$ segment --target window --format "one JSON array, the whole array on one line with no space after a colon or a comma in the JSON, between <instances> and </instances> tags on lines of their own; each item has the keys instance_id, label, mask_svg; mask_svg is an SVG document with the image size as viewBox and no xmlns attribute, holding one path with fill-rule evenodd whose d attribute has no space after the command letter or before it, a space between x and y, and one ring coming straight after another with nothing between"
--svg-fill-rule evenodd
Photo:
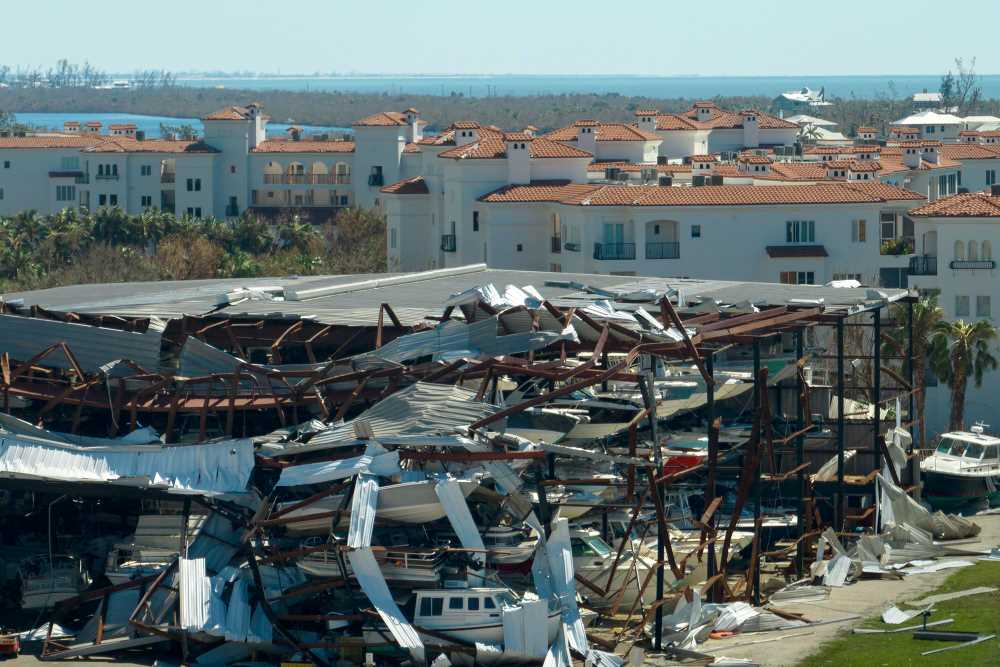
<instances>
[{"instance_id":1,"label":"window","mask_svg":"<svg viewBox=\"0 0 1000 667\"><path fill-rule=\"evenodd\" d=\"M107 203L107 195L105 194L99 194L98 198L98 202L99 206L105 206Z\"/></svg>"},{"instance_id":2,"label":"window","mask_svg":"<svg viewBox=\"0 0 1000 667\"><path fill-rule=\"evenodd\" d=\"M201 207L187 207L187 215L192 217L199 218L202 216L202 211Z\"/></svg>"},{"instance_id":3,"label":"window","mask_svg":"<svg viewBox=\"0 0 1000 667\"><path fill-rule=\"evenodd\" d=\"M140 176L152 176L152 169L151 165L141 165L140 170Z\"/></svg>"},{"instance_id":4,"label":"window","mask_svg":"<svg viewBox=\"0 0 1000 667\"><path fill-rule=\"evenodd\" d=\"M696 224L691 226L691 238L701 238L702 233L701 232L701 224Z\"/></svg>"},{"instance_id":5,"label":"window","mask_svg":"<svg viewBox=\"0 0 1000 667\"><path fill-rule=\"evenodd\" d=\"M780 283L793 285L800 284L815 284L815 276L813 271L784 271L780 273L779 279Z\"/></svg>"},{"instance_id":6,"label":"window","mask_svg":"<svg viewBox=\"0 0 1000 667\"><path fill-rule=\"evenodd\" d=\"M941 175L938 179L938 193L940 197L948 193L947 188L947 175Z\"/></svg>"},{"instance_id":7,"label":"window","mask_svg":"<svg viewBox=\"0 0 1000 667\"><path fill-rule=\"evenodd\" d=\"M397 245L397 230L394 228L390 228L390 248L395 249Z\"/></svg>"},{"instance_id":8,"label":"window","mask_svg":"<svg viewBox=\"0 0 1000 667\"><path fill-rule=\"evenodd\" d=\"M981 295L977 296L976 307L976 317L986 319L991 318L991 295Z\"/></svg>"},{"instance_id":9,"label":"window","mask_svg":"<svg viewBox=\"0 0 1000 667\"><path fill-rule=\"evenodd\" d=\"M866 220L862 219L852 221L852 242L866 242Z\"/></svg>"},{"instance_id":10,"label":"window","mask_svg":"<svg viewBox=\"0 0 1000 667\"><path fill-rule=\"evenodd\" d=\"M451 597L449 600L449 610L464 610L464 599L460 597Z\"/></svg>"},{"instance_id":11,"label":"window","mask_svg":"<svg viewBox=\"0 0 1000 667\"><path fill-rule=\"evenodd\" d=\"M967 245L967 256L969 261L976 261L979 259L978 254L978 246L975 240L970 240Z\"/></svg>"},{"instance_id":12,"label":"window","mask_svg":"<svg viewBox=\"0 0 1000 667\"><path fill-rule=\"evenodd\" d=\"M992 260L992 252L991 243L988 239L981 242L980 252L980 256L982 260Z\"/></svg>"},{"instance_id":13,"label":"window","mask_svg":"<svg viewBox=\"0 0 1000 667\"><path fill-rule=\"evenodd\" d=\"M117 206L118 204L118 198L117 194L113 194L109 195L109 205L112 206Z\"/></svg>"},{"instance_id":14,"label":"window","mask_svg":"<svg viewBox=\"0 0 1000 667\"><path fill-rule=\"evenodd\" d=\"M187 191L201 191L201 178L188 178L186 181Z\"/></svg>"},{"instance_id":15,"label":"window","mask_svg":"<svg viewBox=\"0 0 1000 667\"><path fill-rule=\"evenodd\" d=\"M988 169L990 170L986 170L986 185L990 186L991 185L996 184L997 180L996 179L996 170L992 169Z\"/></svg>"},{"instance_id":16,"label":"window","mask_svg":"<svg viewBox=\"0 0 1000 667\"><path fill-rule=\"evenodd\" d=\"M339 202L341 206L347 206L348 204L348 196L346 195L341 195L339 198Z\"/></svg>"},{"instance_id":17,"label":"window","mask_svg":"<svg viewBox=\"0 0 1000 667\"><path fill-rule=\"evenodd\" d=\"M76 196L75 191L75 186L67 185L56 186L56 200L62 202L75 200Z\"/></svg>"},{"instance_id":18,"label":"window","mask_svg":"<svg viewBox=\"0 0 1000 667\"><path fill-rule=\"evenodd\" d=\"M908 286L908 268L879 268L879 282L880 286L890 288L903 289Z\"/></svg>"},{"instance_id":19,"label":"window","mask_svg":"<svg viewBox=\"0 0 1000 667\"><path fill-rule=\"evenodd\" d=\"M558 273L562 271L561 264L562 263L550 263L549 267L549 271L554 273Z\"/></svg>"},{"instance_id":20,"label":"window","mask_svg":"<svg viewBox=\"0 0 1000 667\"><path fill-rule=\"evenodd\" d=\"M965 256L964 243L959 240L954 241L953 259L958 260L964 260Z\"/></svg>"},{"instance_id":21,"label":"window","mask_svg":"<svg viewBox=\"0 0 1000 667\"><path fill-rule=\"evenodd\" d=\"M573 557L580 557L599 556L598 552L581 539L575 538L571 540L571 548Z\"/></svg>"},{"instance_id":22,"label":"window","mask_svg":"<svg viewBox=\"0 0 1000 667\"><path fill-rule=\"evenodd\" d=\"M142 195L141 198L141 206L144 208L148 208L152 206L152 197L148 195Z\"/></svg>"},{"instance_id":23,"label":"window","mask_svg":"<svg viewBox=\"0 0 1000 667\"><path fill-rule=\"evenodd\" d=\"M855 280L862 283L862 274L858 273L838 273L834 272L833 275L832 280L836 281L845 280Z\"/></svg>"},{"instance_id":24,"label":"window","mask_svg":"<svg viewBox=\"0 0 1000 667\"><path fill-rule=\"evenodd\" d=\"M660 225L655 223L654 228L654 235L659 236L660 234Z\"/></svg>"},{"instance_id":25,"label":"window","mask_svg":"<svg viewBox=\"0 0 1000 667\"><path fill-rule=\"evenodd\" d=\"M3 164L5 169L9 169L11 164L9 160L5 160Z\"/></svg>"},{"instance_id":26,"label":"window","mask_svg":"<svg viewBox=\"0 0 1000 667\"><path fill-rule=\"evenodd\" d=\"M4 192L3 188L0 188L0 200L3 200L4 198Z\"/></svg>"},{"instance_id":27,"label":"window","mask_svg":"<svg viewBox=\"0 0 1000 667\"><path fill-rule=\"evenodd\" d=\"M473 211L472 221L473 223L473 231L478 233L479 229L479 211Z\"/></svg>"},{"instance_id":28,"label":"window","mask_svg":"<svg viewBox=\"0 0 1000 667\"><path fill-rule=\"evenodd\" d=\"M803 220L786 221L786 243L815 243L815 222L811 220L807 221Z\"/></svg>"},{"instance_id":29,"label":"window","mask_svg":"<svg viewBox=\"0 0 1000 667\"><path fill-rule=\"evenodd\" d=\"M491 597L484 597L483 599L484 605L484 609L496 609L494 601Z\"/></svg>"},{"instance_id":30,"label":"window","mask_svg":"<svg viewBox=\"0 0 1000 667\"><path fill-rule=\"evenodd\" d=\"M935 126L927 126L925 132L926 130L926 134L931 134L935 133Z\"/></svg>"},{"instance_id":31,"label":"window","mask_svg":"<svg viewBox=\"0 0 1000 667\"><path fill-rule=\"evenodd\" d=\"M881 240L883 241L896 239L896 217L894 213L880 213L880 222Z\"/></svg>"},{"instance_id":32,"label":"window","mask_svg":"<svg viewBox=\"0 0 1000 667\"><path fill-rule=\"evenodd\" d=\"M234 165L230 165L229 169L231 174L235 174L236 172L236 166Z\"/></svg>"},{"instance_id":33,"label":"window","mask_svg":"<svg viewBox=\"0 0 1000 667\"><path fill-rule=\"evenodd\" d=\"M966 295L956 295L955 300L955 317L968 317L970 313L970 297Z\"/></svg>"},{"instance_id":34,"label":"window","mask_svg":"<svg viewBox=\"0 0 1000 667\"><path fill-rule=\"evenodd\" d=\"M523 244L519 244L516 244L516 251L518 252L522 252L523 250Z\"/></svg>"},{"instance_id":35,"label":"window","mask_svg":"<svg viewBox=\"0 0 1000 667\"><path fill-rule=\"evenodd\" d=\"M480 607L480 598L476 597L472 597L467 599L467 605L468 611L478 611Z\"/></svg>"},{"instance_id":36,"label":"window","mask_svg":"<svg viewBox=\"0 0 1000 667\"><path fill-rule=\"evenodd\" d=\"M426 597L421 599L420 612L420 616L441 616L443 612L443 598L439 597Z\"/></svg>"}]
</instances>

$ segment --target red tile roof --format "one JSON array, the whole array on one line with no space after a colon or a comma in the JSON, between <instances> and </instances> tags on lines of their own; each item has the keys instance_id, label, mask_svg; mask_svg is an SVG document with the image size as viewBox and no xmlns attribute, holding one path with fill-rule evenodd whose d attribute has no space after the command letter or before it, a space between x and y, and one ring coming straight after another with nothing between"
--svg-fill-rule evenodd
<instances>
[{"instance_id":1,"label":"red tile roof","mask_svg":"<svg viewBox=\"0 0 1000 667\"><path fill-rule=\"evenodd\" d=\"M281 138L283 139L269 139L261 142L251 151L255 153L353 153L356 147L354 141L334 141L294 140Z\"/></svg>"},{"instance_id":2,"label":"red tile roof","mask_svg":"<svg viewBox=\"0 0 1000 667\"><path fill-rule=\"evenodd\" d=\"M113 130L118 129L135 129L138 127L132 123L126 123L122 124L112 124L108 127Z\"/></svg>"},{"instance_id":3,"label":"red tile roof","mask_svg":"<svg viewBox=\"0 0 1000 667\"><path fill-rule=\"evenodd\" d=\"M857 128L857 133L877 133L877 129L873 127L862 126Z\"/></svg>"},{"instance_id":4,"label":"red tile roof","mask_svg":"<svg viewBox=\"0 0 1000 667\"><path fill-rule=\"evenodd\" d=\"M853 183L843 182L829 182L807 185L792 185L776 187L723 185L719 186L686 187L583 184L558 184L548 182L523 185L509 185L480 197L481 202L551 202L570 205L613 206L734 206L757 205L873 203L892 201L923 201L924 196L904 189L878 182Z\"/></svg>"},{"instance_id":5,"label":"red tile roof","mask_svg":"<svg viewBox=\"0 0 1000 667\"><path fill-rule=\"evenodd\" d=\"M590 163L587 167L588 172L599 172L603 173L606 168L617 168L625 172L640 172L645 169L651 169L655 168L658 173L663 174L690 173L692 169L691 164L653 164L635 163L620 161L596 161Z\"/></svg>"},{"instance_id":6,"label":"red tile roof","mask_svg":"<svg viewBox=\"0 0 1000 667\"><path fill-rule=\"evenodd\" d=\"M635 116L655 116L660 114L659 110L655 108L640 108L635 111Z\"/></svg>"},{"instance_id":7,"label":"red tile roof","mask_svg":"<svg viewBox=\"0 0 1000 667\"><path fill-rule=\"evenodd\" d=\"M229 106L211 113L202 118L203 121L237 121L250 119L250 111L247 107L235 106Z\"/></svg>"},{"instance_id":8,"label":"red tile roof","mask_svg":"<svg viewBox=\"0 0 1000 667\"><path fill-rule=\"evenodd\" d=\"M577 132L575 128L579 126L597 126L596 141L661 141L660 137L652 133L640 129L634 125L621 123L608 123L593 121L577 121L574 125L561 128L543 135L544 138L557 141L568 142L577 140Z\"/></svg>"},{"instance_id":9,"label":"red tile roof","mask_svg":"<svg viewBox=\"0 0 1000 667\"><path fill-rule=\"evenodd\" d=\"M503 133L503 138L505 142L530 142L534 141L535 137L529 133L521 131L522 132L507 132Z\"/></svg>"},{"instance_id":10,"label":"red tile roof","mask_svg":"<svg viewBox=\"0 0 1000 667\"><path fill-rule=\"evenodd\" d=\"M456 129L477 129L481 126L478 122L472 121L459 121L452 123L451 128Z\"/></svg>"},{"instance_id":11,"label":"red tile roof","mask_svg":"<svg viewBox=\"0 0 1000 667\"><path fill-rule=\"evenodd\" d=\"M71 149L75 148L80 149L92 146L103 141L103 137L91 135L44 135L38 136L33 135L21 137L16 136L0 137L0 149Z\"/></svg>"},{"instance_id":12,"label":"red tile roof","mask_svg":"<svg viewBox=\"0 0 1000 667\"><path fill-rule=\"evenodd\" d=\"M755 113L758 120L758 127L762 129L798 129L798 125L766 113L753 110L745 110L738 112L733 112L721 109L711 102L696 102L690 110L677 114L662 114L657 116L657 130L723 129L739 129L743 127L744 114ZM710 109L711 111L706 118L699 118L698 109Z\"/></svg>"},{"instance_id":13,"label":"red tile roof","mask_svg":"<svg viewBox=\"0 0 1000 667\"><path fill-rule=\"evenodd\" d=\"M964 143L943 144L940 150L941 156L953 160L1000 159L1000 147L995 144L986 145L975 143L962 142Z\"/></svg>"},{"instance_id":14,"label":"red tile roof","mask_svg":"<svg viewBox=\"0 0 1000 667\"><path fill-rule=\"evenodd\" d=\"M383 127L396 126L407 126L406 113L388 111L390 112L381 112L368 116L357 121L351 125L355 126Z\"/></svg>"},{"instance_id":15,"label":"red tile roof","mask_svg":"<svg viewBox=\"0 0 1000 667\"><path fill-rule=\"evenodd\" d=\"M141 140L123 137L104 137L100 143L84 149L84 152L103 153L200 153L204 154L219 153L217 149L201 141L167 140Z\"/></svg>"},{"instance_id":16,"label":"red tile roof","mask_svg":"<svg viewBox=\"0 0 1000 667\"><path fill-rule=\"evenodd\" d=\"M696 155L692 155L687 158L688 162L714 162L718 161L717 156L709 154L700 154Z\"/></svg>"},{"instance_id":17,"label":"red tile roof","mask_svg":"<svg viewBox=\"0 0 1000 667\"><path fill-rule=\"evenodd\" d=\"M1000 217L1000 197L996 197L980 192L973 193L963 193L940 199L922 206L913 209L908 213L912 216L927 217Z\"/></svg>"},{"instance_id":18,"label":"red tile roof","mask_svg":"<svg viewBox=\"0 0 1000 667\"><path fill-rule=\"evenodd\" d=\"M742 154L738 156L737 161L746 164L772 164L772 159L764 155L748 154Z\"/></svg>"},{"instance_id":19,"label":"red tile roof","mask_svg":"<svg viewBox=\"0 0 1000 667\"><path fill-rule=\"evenodd\" d=\"M457 159L502 159L506 157L506 147L503 133L492 129L480 128L478 139L473 142L445 150L438 157ZM541 137L535 137L529 144L529 153L532 158L592 158L591 153L565 144Z\"/></svg>"},{"instance_id":20,"label":"red tile roof","mask_svg":"<svg viewBox=\"0 0 1000 667\"><path fill-rule=\"evenodd\" d=\"M843 169L855 172L878 172L883 168L878 160L852 160L834 160L823 163L827 168L836 169Z\"/></svg>"},{"instance_id":21,"label":"red tile roof","mask_svg":"<svg viewBox=\"0 0 1000 667\"><path fill-rule=\"evenodd\" d=\"M429 194L429 189L423 177L418 176L409 179L405 179L389 185L380 188L380 192L389 194L406 195L424 195Z\"/></svg>"}]
</instances>

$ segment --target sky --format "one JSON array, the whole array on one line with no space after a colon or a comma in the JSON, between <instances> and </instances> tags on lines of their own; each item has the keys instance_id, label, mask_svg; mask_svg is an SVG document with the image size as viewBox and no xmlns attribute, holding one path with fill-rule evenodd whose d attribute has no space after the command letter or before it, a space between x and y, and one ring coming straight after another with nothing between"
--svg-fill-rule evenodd
<instances>
[{"instance_id":1,"label":"sky","mask_svg":"<svg viewBox=\"0 0 1000 667\"><path fill-rule=\"evenodd\" d=\"M150 68L178 71L248 71L272 73L595 74L758 76L764 75L937 74L947 70L956 56L976 57L979 74L1000 73L999 2L988 0L972 9L935 0L823 0L625 0L505 0L497 3L478 0L298 0L288 3L253 0L90 0L39 0L35 2L3 2L0 64L47 67L62 57L118 73ZM30 28L41 20L45 28Z\"/></svg>"}]
</instances>

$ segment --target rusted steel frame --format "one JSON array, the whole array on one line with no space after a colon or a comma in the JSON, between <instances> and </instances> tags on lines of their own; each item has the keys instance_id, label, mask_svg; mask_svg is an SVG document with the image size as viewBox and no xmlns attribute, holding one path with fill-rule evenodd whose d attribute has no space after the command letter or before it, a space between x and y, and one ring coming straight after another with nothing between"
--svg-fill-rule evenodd
<instances>
[{"instance_id":1,"label":"rusted steel frame","mask_svg":"<svg viewBox=\"0 0 1000 667\"><path fill-rule=\"evenodd\" d=\"M601 589L591 581L579 573L575 573L574 578L588 589L602 597L606 596L606 590Z\"/></svg>"},{"instance_id":2,"label":"rusted steel frame","mask_svg":"<svg viewBox=\"0 0 1000 667\"><path fill-rule=\"evenodd\" d=\"M304 595L316 594L334 588L340 588L347 585L347 581L341 578L326 578L288 589L281 594L277 599L282 599Z\"/></svg>"},{"instance_id":3,"label":"rusted steel frame","mask_svg":"<svg viewBox=\"0 0 1000 667\"><path fill-rule=\"evenodd\" d=\"M611 568L607 582L605 585L604 592L600 595L604 596L610 588L613 581L614 575L624 551L625 546L630 540L631 531L634 527L635 523L649 493L648 489L644 492L643 496L635 506L630 517L630 521L621 541Z\"/></svg>"},{"instance_id":4,"label":"rusted steel frame","mask_svg":"<svg viewBox=\"0 0 1000 667\"><path fill-rule=\"evenodd\" d=\"M5 379L6 383L9 385L20 376L32 370L36 363L46 358L50 354L61 347L62 343L54 343L43 350L26 361L18 364L8 375ZM81 373L81 380L83 376Z\"/></svg>"},{"instance_id":5,"label":"rusted steel frame","mask_svg":"<svg viewBox=\"0 0 1000 667\"><path fill-rule=\"evenodd\" d=\"M609 377L622 368L627 368L641 352L641 345L628 353L625 359L595 377L587 378L564 386L542 395L527 400L496 413L482 418L470 425L470 430L475 430L511 415L520 413L531 407L545 403L559 397L600 382L607 377ZM602 335L602 339L606 337L606 330Z\"/></svg>"},{"instance_id":6,"label":"rusted steel frame","mask_svg":"<svg viewBox=\"0 0 1000 667\"><path fill-rule=\"evenodd\" d=\"M758 406L759 410L758 414L762 432L767 448L770 473L774 474L778 470L775 457L774 448L774 439L773 424L770 406L770 398L768 394L768 387L766 381L758 387L758 396L762 399Z\"/></svg>"},{"instance_id":7,"label":"rusted steel frame","mask_svg":"<svg viewBox=\"0 0 1000 667\"><path fill-rule=\"evenodd\" d=\"M488 368L485 377L481 380L479 388L475 396L475 400L479 402L484 401L486 392L488 389L489 385L493 380L494 372L492 368Z\"/></svg>"},{"instance_id":8,"label":"rusted steel frame","mask_svg":"<svg viewBox=\"0 0 1000 667\"><path fill-rule=\"evenodd\" d=\"M742 315L730 317L719 317L716 321L702 325L698 330L703 333L723 329L727 329L734 326L755 322L772 318L789 312L788 306L778 306L776 307L766 308L757 312L747 313Z\"/></svg>"},{"instance_id":9,"label":"rusted steel frame","mask_svg":"<svg viewBox=\"0 0 1000 667\"><path fill-rule=\"evenodd\" d=\"M384 308L380 305L378 312L376 335L374 347L376 349L381 349L383 341L384 317Z\"/></svg>"},{"instance_id":10,"label":"rusted steel frame","mask_svg":"<svg viewBox=\"0 0 1000 667\"><path fill-rule=\"evenodd\" d=\"M700 546L704 549L709 521L722 501L722 497L716 495L716 486L718 459L718 441L721 424L721 417L716 417L709 426L708 435L708 447L709 451L705 498L708 504L701 520L703 525L700 535Z\"/></svg>"},{"instance_id":11,"label":"rusted steel frame","mask_svg":"<svg viewBox=\"0 0 1000 667\"><path fill-rule=\"evenodd\" d=\"M191 335L201 339L205 334L214 329L227 327L230 322L230 318L223 319L214 321L194 331Z\"/></svg>"},{"instance_id":12,"label":"rusted steel frame","mask_svg":"<svg viewBox=\"0 0 1000 667\"><path fill-rule=\"evenodd\" d=\"M465 359L457 359L425 377L423 381L430 382L434 382L448 375L462 367L467 363Z\"/></svg>"},{"instance_id":13,"label":"rusted steel frame","mask_svg":"<svg viewBox=\"0 0 1000 667\"><path fill-rule=\"evenodd\" d=\"M0 374L2 374L4 394L4 399L3 408L5 412L9 411L9 390L11 382L11 376L10 359L7 352L3 352L0 356Z\"/></svg>"},{"instance_id":14,"label":"rusted steel frame","mask_svg":"<svg viewBox=\"0 0 1000 667\"><path fill-rule=\"evenodd\" d=\"M179 564L179 558L174 558L174 560L158 574L149 587L143 594L129 618L128 622L133 625L140 626L139 619L140 613L147 609L149 601L154 593L162 584L166 578Z\"/></svg>"},{"instance_id":15,"label":"rusted steel frame","mask_svg":"<svg viewBox=\"0 0 1000 667\"><path fill-rule=\"evenodd\" d=\"M382 369L374 369L359 371L354 371L337 376L329 377L324 378L315 382L315 386L323 386L356 380L363 378L370 378L374 379L396 375L403 374L405 370L402 366Z\"/></svg>"},{"instance_id":16,"label":"rusted steel frame","mask_svg":"<svg viewBox=\"0 0 1000 667\"><path fill-rule=\"evenodd\" d=\"M806 319L821 312L819 308L802 310L794 310L768 319L758 320L745 324L707 332L702 332L702 340L707 341L718 340L753 332L770 329L782 325Z\"/></svg>"},{"instance_id":17,"label":"rusted steel frame","mask_svg":"<svg viewBox=\"0 0 1000 667\"><path fill-rule=\"evenodd\" d=\"M745 590L748 602L751 598L751 594L754 580L755 580L755 571L759 566L760 534L761 534L763 517L759 516L755 518L754 527L754 534L752 542L751 556L749 564L745 574Z\"/></svg>"},{"instance_id":18,"label":"rusted steel frame","mask_svg":"<svg viewBox=\"0 0 1000 667\"><path fill-rule=\"evenodd\" d=\"M324 336L332 330L333 325L327 325L303 342L309 363L317 363L313 347L313 343L319 338Z\"/></svg>"},{"instance_id":19,"label":"rusted steel frame","mask_svg":"<svg viewBox=\"0 0 1000 667\"><path fill-rule=\"evenodd\" d=\"M302 329L304 322L300 319L295 322L285 329L272 344L270 350L272 363L277 365L282 363L281 357L279 349L288 337L292 334Z\"/></svg>"},{"instance_id":20,"label":"rusted steel frame","mask_svg":"<svg viewBox=\"0 0 1000 667\"><path fill-rule=\"evenodd\" d=\"M409 450L399 449L399 459L404 460L425 461L462 462L521 460L545 460L547 452L541 451L478 452L431 452L419 450Z\"/></svg>"},{"instance_id":21,"label":"rusted steel frame","mask_svg":"<svg viewBox=\"0 0 1000 667\"><path fill-rule=\"evenodd\" d=\"M48 401L38 412L36 416L36 420L40 421L45 415L61 403L69 396L81 390L84 390L100 381L100 376L96 376L83 381L79 384L71 384L65 388L62 392Z\"/></svg>"},{"instance_id":22,"label":"rusted steel frame","mask_svg":"<svg viewBox=\"0 0 1000 667\"><path fill-rule=\"evenodd\" d=\"M807 470L811 465L810 461L804 463L792 469L780 474L773 474L762 477L771 482L775 482L784 481L802 471Z\"/></svg>"},{"instance_id":23,"label":"rusted steel frame","mask_svg":"<svg viewBox=\"0 0 1000 667\"><path fill-rule=\"evenodd\" d=\"M271 623L272 627L282 638L311 659L314 663L324 667L329 667L329 663L311 650L300 646L296 638L288 632L271 606L267 597L257 562L256 550L251 542L247 560L255 584L260 593L258 602L266 617Z\"/></svg>"},{"instance_id":24,"label":"rusted steel frame","mask_svg":"<svg viewBox=\"0 0 1000 667\"><path fill-rule=\"evenodd\" d=\"M163 389L168 385L168 380L165 378L151 386L136 391L130 403L129 412L130 410L130 418L131 430L135 430L138 425L138 414L139 398L148 395L154 395Z\"/></svg>"},{"instance_id":25,"label":"rusted steel frame","mask_svg":"<svg viewBox=\"0 0 1000 667\"><path fill-rule=\"evenodd\" d=\"M728 563L728 554L732 536L741 513L751 490L757 479L759 462L761 451L761 403L767 401L766 393L768 370L765 366L756 380L758 384L756 412L749 445L749 451L743 452L744 459L734 506L726 532L720 559L719 573L725 574Z\"/></svg>"},{"instance_id":26,"label":"rusted steel frame","mask_svg":"<svg viewBox=\"0 0 1000 667\"><path fill-rule=\"evenodd\" d=\"M365 328L358 327L351 335L338 346L330 356L331 360L337 360L340 354L345 350L359 337L365 332Z\"/></svg>"},{"instance_id":27,"label":"rusted steel frame","mask_svg":"<svg viewBox=\"0 0 1000 667\"><path fill-rule=\"evenodd\" d=\"M336 414L333 419L334 423L342 420L349 410L352 405L364 390L369 378L364 376L357 384L347 399L341 403Z\"/></svg>"},{"instance_id":28,"label":"rusted steel frame","mask_svg":"<svg viewBox=\"0 0 1000 667\"><path fill-rule=\"evenodd\" d=\"M676 329L677 328L682 338L684 344L706 382L710 384L714 384L714 378L708 373L703 360L697 348L688 333L684 324L671 303L668 297L664 296L660 301L661 314L665 323L668 318Z\"/></svg>"},{"instance_id":29,"label":"rusted steel frame","mask_svg":"<svg viewBox=\"0 0 1000 667\"><path fill-rule=\"evenodd\" d=\"M401 322L390 305L389 303L382 303L380 307L382 308L389 317L392 322L393 326L398 329L404 328Z\"/></svg>"},{"instance_id":30,"label":"rusted steel frame","mask_svg":"<svg viewBox=\"0 0 1000 667\"><path fill-rule=\"evenodd\" d=\"M671 571L676 580L682 579L682 573L679 569L676 562L673 551L662 497L657 487L655 471L651 466L647 471L649 482L649 494L653 497L660 534L664 538L666 554Z\"/></svg>"}]
</instances>

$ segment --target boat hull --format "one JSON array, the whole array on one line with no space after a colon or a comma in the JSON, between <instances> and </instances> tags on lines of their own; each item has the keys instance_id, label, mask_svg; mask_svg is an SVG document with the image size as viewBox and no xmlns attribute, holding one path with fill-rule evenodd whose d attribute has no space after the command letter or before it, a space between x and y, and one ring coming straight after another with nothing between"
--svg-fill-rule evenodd
<instances>
[{"instance_id":1,"label":"boat hull","mask_svg":"<svg viewBox=\"0 0 1000 667\"><path fill-rule=\"evenodd\" d=\"M460 641L488 643L499 645L503 645L503 626L501 613L497 612L496 621L480 625L472 625L465 627L429 626L425 628ZM550 646L557 636L561 615L561 611L550 611L548 617L547 640ZM423 641L430 644L440 643L440 638L427 635L418 631Z\"/></svg>"},{"instance_id":2,"label":"boat hull","mask_svg":"<svg viewBox=\"0 0 1000 667\"><path fill-rule=\"evenodd\" d=\"M960 475L934 470L921 470L923 486L922 495L935 509L945 510L956 509L969 505L986 502L993 506L1000 505L1000 474L992 475Z\"/></svg>"}]
</instances>

